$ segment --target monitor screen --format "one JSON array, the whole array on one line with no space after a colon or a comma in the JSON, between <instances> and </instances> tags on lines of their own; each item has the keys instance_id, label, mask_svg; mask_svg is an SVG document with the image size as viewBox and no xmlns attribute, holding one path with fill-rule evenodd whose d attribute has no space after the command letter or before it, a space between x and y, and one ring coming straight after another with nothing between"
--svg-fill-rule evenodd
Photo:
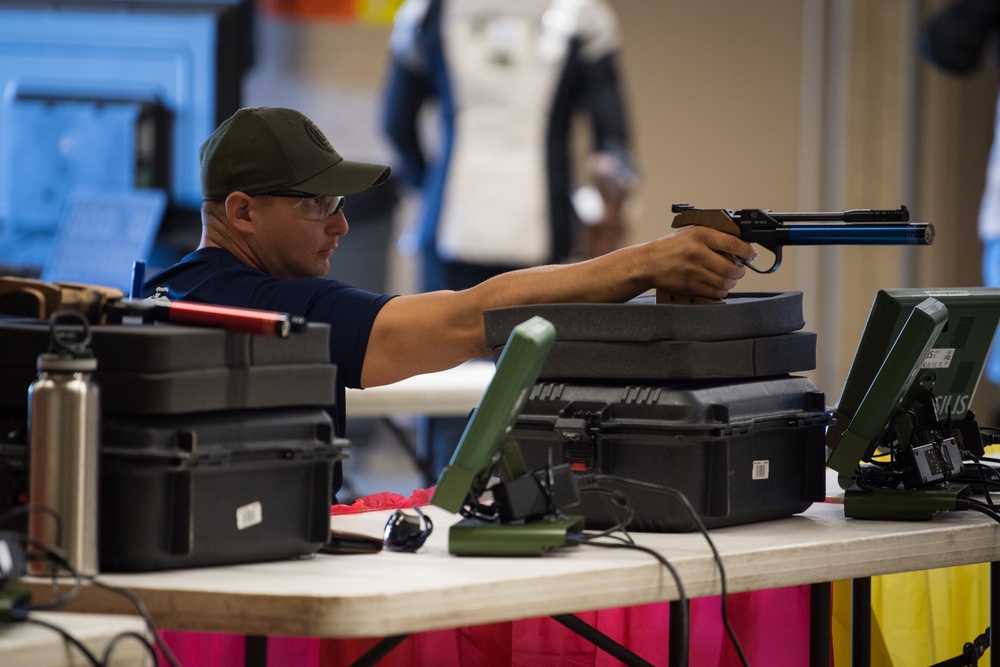
<instances>
[{"instance_id":1,"label":"monitor screen","mask_svg":"<svg viewBox=\"0 0 1000 667\"><path fill-rule=\"evenodd\" d=\"M157 188L169 194L164 234L179 224L197 235L197 212L201 203L198 150L217 125L240 107L242 77L252 63L254 3L250 0L147 1L69 0L62 2L6 2L0 6L0 196L0 266L35 276L51 250L68 195L76 186L107 189Z\"/></svg>"},{"instance_id":2,"label":"monitor screen","mask_svg":"<svg viewBox=\"0 0 1000 667\"><path fill-rule=\"evenodd\" d=\"M47 281L66 281L114 287L129 295L131 283L131 267L135 261L145 259L150 251L166 207L166 194L161 190L152 189L106 190L79 187L69 193L67 208L63 221L56 233L53 248L42 269L41 279Z\"/></svg>"},{"instance_id":3,"label":"monitor screen","mask_svg":"<svg viewBox=\"0 0 1000 667\"><path fill-rule=\"evenodd\" d=\"M909 423L918 418L937 424L949 424L973 418L972 403L1000 318L1000 288L880 289L875 298L835 414L836 424L828 430L827 442L830 452L827 465L844 476L850 475L859 463L869 460L877 448L890 444L889 421L899 410L907 414ZM852 433L864 433L869 442L850 442ZM941 309L927 306L929 299L941 305ZM864 427L857 422L869 421Z\"/></svg>"},{"instance_id":4,"label":"monitor screen","mask_svg":"<svg viewBox=\"0 0 1000 667\"><path fill-rule=\"evenodd\" d=\"M477 499L486 489L487 484L501 458L503 448L555 340L555 327L549 322L538 315L514 327L510 334L503 352L497 362L496 373L482 396L469 421L449 464L443 470L431 500L432 504L455 513L460 512L468 499Z\"/></svg>"}]
</instances>

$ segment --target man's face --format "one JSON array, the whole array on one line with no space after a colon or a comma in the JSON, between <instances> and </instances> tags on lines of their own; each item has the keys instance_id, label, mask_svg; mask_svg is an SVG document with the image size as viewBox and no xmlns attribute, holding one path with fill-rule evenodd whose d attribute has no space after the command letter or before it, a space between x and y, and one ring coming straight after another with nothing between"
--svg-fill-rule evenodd
<instances>
[{"instance_id":1,"label":"man's face","mask_svg":"<svg viewBox=\"0 0 1000 667\"><path fill-rule=\"evenodd\" d=\"M264 195L254 197L256 217L253 236L249 241L259 268L272 275L284 278L322 277L330 270L330 259L338 244L340 237L348 232L348 224L342 208L342 199L325 196L309 197Z\"/></svg>"}]
</instances>

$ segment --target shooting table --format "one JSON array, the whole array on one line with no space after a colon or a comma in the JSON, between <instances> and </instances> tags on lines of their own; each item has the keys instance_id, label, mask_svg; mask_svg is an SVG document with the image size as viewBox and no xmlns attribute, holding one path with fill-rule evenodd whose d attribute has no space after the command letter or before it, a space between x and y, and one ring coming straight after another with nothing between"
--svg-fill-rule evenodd
<instances>
[{"instance_id":1,"label":"shooting table","mask_svg":"<svg viewBox=\"0 0 1000 667\"><path fill-rule=\"evenodd\" d=\"M329 637L389 637L430 630L675 600L678 594L672 578L656 560L643 553L587 547L564 548L539 558L459 558L447 554L447 527L458 518L435 507L426 509L436 528L417 555L386 552L371 555L319 556L309 559L151 573L103 575L106 582L129 589L147 604L159 628L248 634ZM785 519L712 530L712 538L723 558L730 593L815 583L813 666L828 664L830 639L829 581L847 579L863 582L875 575L993 561L993 610L997 609L1000 553L1000 525L974 511L943 514L928 522L845 520L841 504L820 502L802 514ZM692 534L632 534L637 542L661 552L678 571L689 598L720 594L719 575L702 535ZM129 613L127 601L87 585L70 610L106 613ZM380 536L388 512L333 516L332 525L337 529ZM854 632L855 666L867 664L870 616L862 596ZM48 581L27 579L37 600L46 600ZM1000 665L999 651L993 651L992 665Z\"/></svg>"}]
</instances>

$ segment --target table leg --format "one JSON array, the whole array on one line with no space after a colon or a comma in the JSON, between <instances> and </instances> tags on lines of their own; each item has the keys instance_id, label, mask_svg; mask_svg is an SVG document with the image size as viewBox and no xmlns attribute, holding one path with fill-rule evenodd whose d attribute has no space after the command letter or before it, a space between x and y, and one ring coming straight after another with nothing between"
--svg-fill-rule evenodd
<instances>
[{"instance_id":1,"label":"table leg","mask_svg":"<svg viewBox=\"0 0 1000 667\"><path fill-rule=\"evenodd\" d=\"M687 652L689 633L689 627L682 621L686 618L690 619L690 602L670 601L669 606L669 629L668 662L669 667L685 667L688 663L689 658Z\"/></svg>"},{"instance_id":2,"label":"table leg","mask_svg":"<svg viewBox=\"0 0 1000 667\"><path fill-rule=\"evenodd\" d=\"M245 649L245 654L244 663L245 667L266 667L267 663L267 637L258 635L246 635L244 643Z\"/></svg>"},{"instance_id":3,"label":"table leg","mask_svg":"<svg viewBox=\"0 0 1000 667\"><path fill-rule=\"evenodd\" d=\"M577 617L570 614L552 615L552 618L578 634L596 646L630 667L653 667L653 665Z\"/></svg>"},{"instance_id":4,"label":"table leg","mask_svg":"<svg viewBox=\"0 0 1000 667\"><path fill-rule=\"evenodd\" d=\"M990 663L991 667L1000 667L1000 627L997 626L1000 624L1000 562L995 561L990 563L990 625L989 629L990 651Z\"/></svg>"},{"instance_id":5,"label":"table leg","mask_svg":"<svg viewBox=\"0 0 1000 667\"><path fill-rule=\"evenodd\" d=\"M871 581L869 577L853 579L852 586L852 667L869 667L871 652Z\"/></svg>"},{"instance_id":6,"label":"table leg","mask_svg":"<svg viewBox=\"0 0 1000 667\"><path fill-rule=\"evenodd\" d=\"M439 471L434 470L431 465L431 462L421 457L416 444L410 436L389 417L384 417L382 422L390 431L400 446L423 477L426 486L431 486L436 483Z\"/></svg>"},{"instance_id":7,"label":"table leg","mask_svg":"<svg viewBox=\"0 0 1000 667\"><path fill-rule=\"evenodd\" d=\"M810 634L809 649L810 655L809 664L813 667L830 667L831 644L832 638L832 618L831 605L832 601L831 582L812 584L810 588Z\"/></svg>"},{"instance_id":8,"label":"table leg","mask_svg":"<svg viewBox=\"0 0 1000 667\"><path fill-rule=\"evenodd\" d=\"M408 633L400 635L388 636L382 639L363 655L352 663L350 667L372 667L387 655L408 637Z\"/></svg>"}]
</instances>

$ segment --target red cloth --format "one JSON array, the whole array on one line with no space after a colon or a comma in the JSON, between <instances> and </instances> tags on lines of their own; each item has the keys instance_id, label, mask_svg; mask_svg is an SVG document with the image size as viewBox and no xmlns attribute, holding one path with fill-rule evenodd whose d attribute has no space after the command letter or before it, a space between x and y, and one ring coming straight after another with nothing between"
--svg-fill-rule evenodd
<instances>
[{"instance_id":1,"label":"red cloth","mask_svg":"<svg viewBox=\"0 0 1000 667\"><path fill-rule=\"evenodd\" d=\"M406 508L429 505L434 488L415 490L409 498L390 492L382 492L360 498L350 505L336 504L331 507L331 515L351 514L370 511Z\"/></svg>"}]
</instances>

